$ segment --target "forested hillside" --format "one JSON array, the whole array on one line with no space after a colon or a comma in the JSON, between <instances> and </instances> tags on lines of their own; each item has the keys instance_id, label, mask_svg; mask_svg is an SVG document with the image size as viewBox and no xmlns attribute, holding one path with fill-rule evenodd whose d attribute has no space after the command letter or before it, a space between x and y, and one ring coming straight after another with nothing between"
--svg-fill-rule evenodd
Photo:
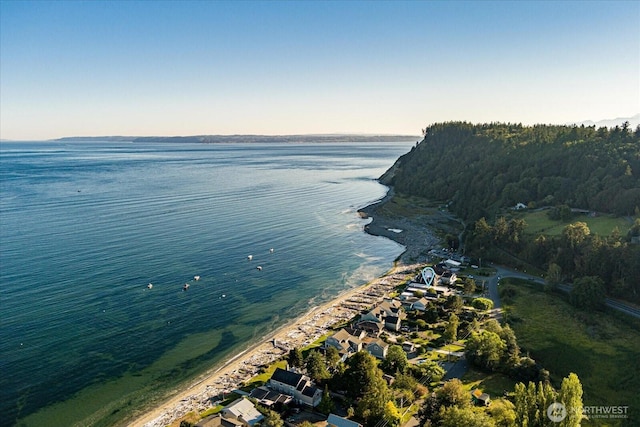
<instances>
[{"instance_id":1,"label":"forested hillside","mask_svg":"<svg viewBox=\"0 0 640 427\"><path fill-rule=\"evenodd\" d=\"M640 303L640 162L640 127L633 131L625 124L612 129L587 127L547 126L524 127L520 125L502 124L473 125L466 123L446 123L434 125L425 130L425 138L382 176L381 182L395 186L396 192L439 200L448 204L450 210L466 221L465 253L496 262L543 270L549 283L573 282L576 295L571 295L577 305L602 306L604 294ZM562 228L562 232L554 235L541 231L528 233L526 220L510 208L521 202L530 208L552 206L546 212L550 220ZM630 226L626 234L615 228L602 235L592 232L574 208L623 216ZM583 289L596 290L591 293L596 299L585 304L576 291Z\"/></svg>"},{"instance_id":2,"label":"forested hillside","mask_svg":"<svg viewBox=\"0 0 640 427\"><path fill-rule=\"evenodd\" d=\"M633 130L624 124L610 130L605 128L538 125L529 127L516 124L487 124L475 125L463 122L433 124L425 130L425 138L410 152L398 159L396 163L382 178L382 182L393 185L398 192L451 202L450 210L467 221L474 221L482 217L492 218L499 209L523 203L529 206L567 205L572 207L625 215L636 215L640 210L640 128Z\"/></svg>"}]
</instances>

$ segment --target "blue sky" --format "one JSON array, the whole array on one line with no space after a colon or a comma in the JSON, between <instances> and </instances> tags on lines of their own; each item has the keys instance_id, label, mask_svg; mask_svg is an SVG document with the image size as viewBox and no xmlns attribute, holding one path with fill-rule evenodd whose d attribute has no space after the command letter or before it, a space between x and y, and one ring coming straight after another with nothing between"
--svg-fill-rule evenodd
<instances>
[{"instance_id":1,"label":"blue sky","mask_svg":"<svg viewBox=\"0 0 640 427\"><path fill-rule=\"evenodd\" d=\"M179 135L212 134L391 133L418 135L423 127L438 121L557 123L627 117L640 112L640 2L518 1L508 2L421 1L399 2L365 1L212 2L90 1L0 1L0 137L4 139L43 139L74 135Z\"/></svg>"}]
</instances>

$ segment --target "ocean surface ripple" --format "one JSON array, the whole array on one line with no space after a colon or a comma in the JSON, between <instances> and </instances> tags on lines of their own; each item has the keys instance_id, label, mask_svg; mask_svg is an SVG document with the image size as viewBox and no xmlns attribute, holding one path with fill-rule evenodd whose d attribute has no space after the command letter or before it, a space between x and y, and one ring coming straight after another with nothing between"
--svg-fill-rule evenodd
<instances>
[{"instance_id":1,"label":"ocean surface ripple","mask_svg":"<svg viewBox=\"0 0 640 427\"><path fill-rule=\"evenodd\" d=\"M362 233L363 221L355 210L384 196L386 188L373 181L414 143L401 143L166 144L111 142L62 142L2 143L0 153L0 308L0 411L2 424L38 425L45 418L48 425L109 425L222 360L318 302L367 281L387 270L403 248L393 242Z\"/></svg>"}]
</instances>

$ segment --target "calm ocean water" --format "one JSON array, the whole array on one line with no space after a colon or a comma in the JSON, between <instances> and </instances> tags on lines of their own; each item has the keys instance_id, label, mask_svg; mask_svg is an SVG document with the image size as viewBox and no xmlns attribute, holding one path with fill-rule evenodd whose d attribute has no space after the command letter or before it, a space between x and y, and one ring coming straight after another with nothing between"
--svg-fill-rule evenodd
<instances>
[{"instance_id":1,"label":"calm ocean water","mask_svg":"<svg viewBox=\"0 0 640 427\"><path fill-rule=\"evenodd\" d=\"M203 144L137 144L118 142L62 142L2 143L0 153L0 423L10 425L112 425L253 342L274 328L348 288L360 285L388 270L403 248L393 242L365 234L356 209L382 197L387 189L373 181L415 142L399 143Z\"/></svg>"}]
</instances>

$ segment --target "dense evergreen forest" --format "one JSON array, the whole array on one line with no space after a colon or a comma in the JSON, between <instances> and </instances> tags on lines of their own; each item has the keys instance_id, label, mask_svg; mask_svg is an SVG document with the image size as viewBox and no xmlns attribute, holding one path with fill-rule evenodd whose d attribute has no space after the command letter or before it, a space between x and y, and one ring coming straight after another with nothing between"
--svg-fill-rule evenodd
<instances>
[{"instance_id":1,"label":"dense evergreen forest","mask_svg":"<svg viewBox=\"0 0 640 427\"><path fill-rule=\"evenodd\" d=\"M612 129L605 128L538 125L530 127L514 124L488 124L476 125L460 122L434 124L425 130L425 138L381 177L381 182L392 185L398 193L420 196L446 202L450 210L467 223L465 250L469 254L500 262L533 266L545 272L548 279L556 283L567 281L581 285L586 282L594 289L604 289L608 295L640 302L640 158L640 127L631 130L626 122ZM530 209L548 207L549 218L565 222L562 234L555 236L526 234L526 221L509 216L510 208L521 202ZM625 235L615 231L606 236L598 236L570 212L572 208L628 217L632 229Z\"/></svg>"},{"instance_id":2,"label":"dense evergreen forest","mask_svg":"<svg viewBox=\"0 0 640 427\"><path fill-rule=\"evenodd\" d=\"M522 203L531 206L562 205L621 215L637 215L640 210L640 127L633 131L626 124L610 129L605 128L538 125L529 127L518 124L489 124L475 125L464 122L433 124L424 131L425 137L415 148L400 158L382 181L394 186L398 192L451 202L450 210L470 223L482 217L491 218L500 209Z\"/></svg>"}]
</instances>

